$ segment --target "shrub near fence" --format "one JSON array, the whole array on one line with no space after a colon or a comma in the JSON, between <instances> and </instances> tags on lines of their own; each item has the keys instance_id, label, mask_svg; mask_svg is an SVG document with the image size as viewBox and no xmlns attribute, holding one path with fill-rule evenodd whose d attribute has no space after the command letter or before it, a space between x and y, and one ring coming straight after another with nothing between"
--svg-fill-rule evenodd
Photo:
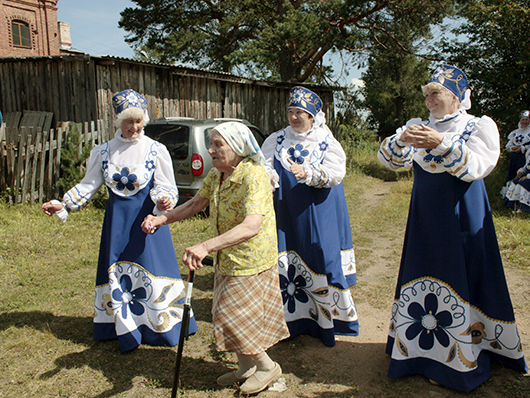
<instances>
[{"instance_id":1,"label":"shrub near fence","mask_svg":"<svg viewBox=\"0 0 530 398\"><path fill-rule=\"evenodd\" d=\"M69 137L70 125L66 123L64 128L50 129L50 131L36 131L32 128L23 127L19 128L6 128L5 139L0 144L0 195L9 203L22 203L28 201L33 205L37 200L40 204L47 200L58 197L60 192L58 182L60 177L61 149L67 145ZM101 119L96 122L85 122L79 141L79 154L85 145L95 146L110 139L110 133Z\"/></svg>"}]
</instances>

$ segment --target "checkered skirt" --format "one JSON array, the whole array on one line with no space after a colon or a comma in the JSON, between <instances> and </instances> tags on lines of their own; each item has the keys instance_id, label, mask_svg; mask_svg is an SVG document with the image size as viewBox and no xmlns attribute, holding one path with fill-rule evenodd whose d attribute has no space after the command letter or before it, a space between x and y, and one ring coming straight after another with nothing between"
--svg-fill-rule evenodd
<instances>
[{"instance_id":1,"label":"checkered skirt","mask_svg":"<svg viewBox=\"0 0 530 398\"><path fill-rule=\"evenodd\" d=\"M265 351L279 341L289 337L289 332L284 317L283 305L279 285L278 267L276 265L259 274L247 276L228 276L222 275L216 270L212 311L216 346L218 351L233 351L240 354L253 355Z\"/></svg>"}]
</instances>

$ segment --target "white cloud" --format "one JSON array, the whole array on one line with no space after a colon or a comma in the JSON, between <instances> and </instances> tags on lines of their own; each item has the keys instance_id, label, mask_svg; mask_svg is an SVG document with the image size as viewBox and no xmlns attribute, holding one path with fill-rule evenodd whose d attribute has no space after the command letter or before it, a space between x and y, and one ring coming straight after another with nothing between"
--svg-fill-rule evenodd
<instances>
[{"instance_id":1,"label":"white cloud","mask_svg":"<svg viewBox=\"0 0 530 398\"><path fill-rule=\"evenodd\" d=\"M364 87L365 85L365 84L364 80L356 78L353 78L350 83L350 85L360 87Z\"/></svg>"}]
</instances>

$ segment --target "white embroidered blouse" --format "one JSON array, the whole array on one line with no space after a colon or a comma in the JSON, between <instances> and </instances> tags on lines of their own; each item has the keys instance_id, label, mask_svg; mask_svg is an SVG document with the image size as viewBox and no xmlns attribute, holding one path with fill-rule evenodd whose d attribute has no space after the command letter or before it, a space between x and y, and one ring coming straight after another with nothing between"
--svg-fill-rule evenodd
<instances>
[{"instance_id":1,"label":"white embroidered blouse","mask_svg":"<svg viewBox=\"0 0 530 398\"><path fill-rule=\"evenodd\" d=\"M280 179L274 168L274 159L276 158L286 170L290 170L289 159L303 166L307 174L306 179L299 179L298 182L315 188L328 188L340 184L346 173L346 156L342 147L328 128L316 127L306 133L298 133L289 126L270 135L262 145L262 151L266 160L265 167L267 171L274 179L276 188Z\"/></svg>"},{"instance_id":2,"label":"white embroidered blouse","mask_svg":"<svg viewBox=\"0 0 530 398\"><path fill-rule=\"evenodd\" d=\"M440 173L447 172L464 181L468 182L486 177L493 169L497 163L500 153L500 141L498 129L494 121L486 115L480 118L467 114L466 110L460 109L452 115L447 115L442 119L436 119L431 115L427 122L420 119L410 119L406 125L396 130L396 134L386 138L382 143L378 152L378 158L381 163L394 170L404 167L410 169L414 161L426 171L432 173ZM401 135L407 127L414 124L424 124L438 131L443 137L442 142L434 149L413 148L410 144L400 140Z\"/></svg>"},{"instance_id":3,"label":"white embroidered blouse","mask_svg":"<svg viewBox=\"0 0 530 398\"><path fill-rule=\"evenodd\" d=\"M90 155L86 173L81 182L67 192L63 198L63 204L68 211L77 211L86 205L104 183L117 195L124 197L134 195L142 189L154 178L154 184L150 192L150 196L154 204L153 214L157 215L165 213L157 207L156 202L163 197L169 197L173 208L178 201L178 191L176 186L171 157L164 145L149 138L143 132L135 139L127 139L122 137L120 128L115 132L115 138L93 148ZM65 222L67 214L57 214Z\"/></svg>"},{"instance_id":4,"label":"white embroidered blouse","mask_svg":"<svg viewBox=\"0 0 530 398\"><path fill-rule=\"evenodd\" d=\"M521 146L521 153L525 153L530 146L530 126L523 129L519 123L519 128L511 132L508 136L508 142L506 145L506 149L512 153L512 147L517 146Z\"/></svg>"}]
</instances>

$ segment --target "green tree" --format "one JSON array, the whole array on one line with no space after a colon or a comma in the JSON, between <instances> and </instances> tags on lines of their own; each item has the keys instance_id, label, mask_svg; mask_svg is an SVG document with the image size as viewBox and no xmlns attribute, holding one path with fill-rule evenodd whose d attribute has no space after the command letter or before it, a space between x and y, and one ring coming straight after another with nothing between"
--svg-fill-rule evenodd
<instances>
[{"instance_id":1,"label":"green tree","mask_svg":"<svg viewBox=\"0 0 530 398\"><path fill-rule=\"evenodd\" d=\"M461 41L444 41L439 58L445 57L448 61L460 67L467 75L472 91L473 114L480 115L485 114L493 118L505 134L514 128L518 119L517 114L524 109L530 109L530 97L528 79L530 71L530 36L527 31L530 24L530 0L485 0L475 1L462 7L459 14L468 20L455 30Z\"/></svg>"},{"instance_id":2,"label":"green tree","mask_svg":"<svg viewBox=\"0 0 530 398\"><path fill-rule=\"evenodd\" d=\"M380 45L381 40L394 42L403 52L407 50L395 34L396 16L403 16L406 23L422 29L439 22L453 10L454 0L429 1L425 0L382 0L376 1L354 0L133 0L139 7L124 9L119 26L129 32L127 41L163 62L175 62L188 63L198 67L229 72L239 70L252 77L294 82L313 81L320 83L328 82L332 69L323 62L325 54L335 51L359 54L375 45Z\"/></svg>"},{"instance_id":3,"label":"green tree","mask_svg":"<svg viewBox=\"0 0 530 398\"><path fill-rule=\"evenodd\" d=\"M429 80L429 61L419 58L413 54L401 55L386 51L378 50L371 54L368 63L368 70L361 76L366 83L362 93L364 100L364 106L370 110L369 122L371 127L377 129L379 137L386 137L395 133L396 128L403 126L411 117L419 117L424 119L430 115L425 105L420 86Z\"/></svg>"}]
</instances>

